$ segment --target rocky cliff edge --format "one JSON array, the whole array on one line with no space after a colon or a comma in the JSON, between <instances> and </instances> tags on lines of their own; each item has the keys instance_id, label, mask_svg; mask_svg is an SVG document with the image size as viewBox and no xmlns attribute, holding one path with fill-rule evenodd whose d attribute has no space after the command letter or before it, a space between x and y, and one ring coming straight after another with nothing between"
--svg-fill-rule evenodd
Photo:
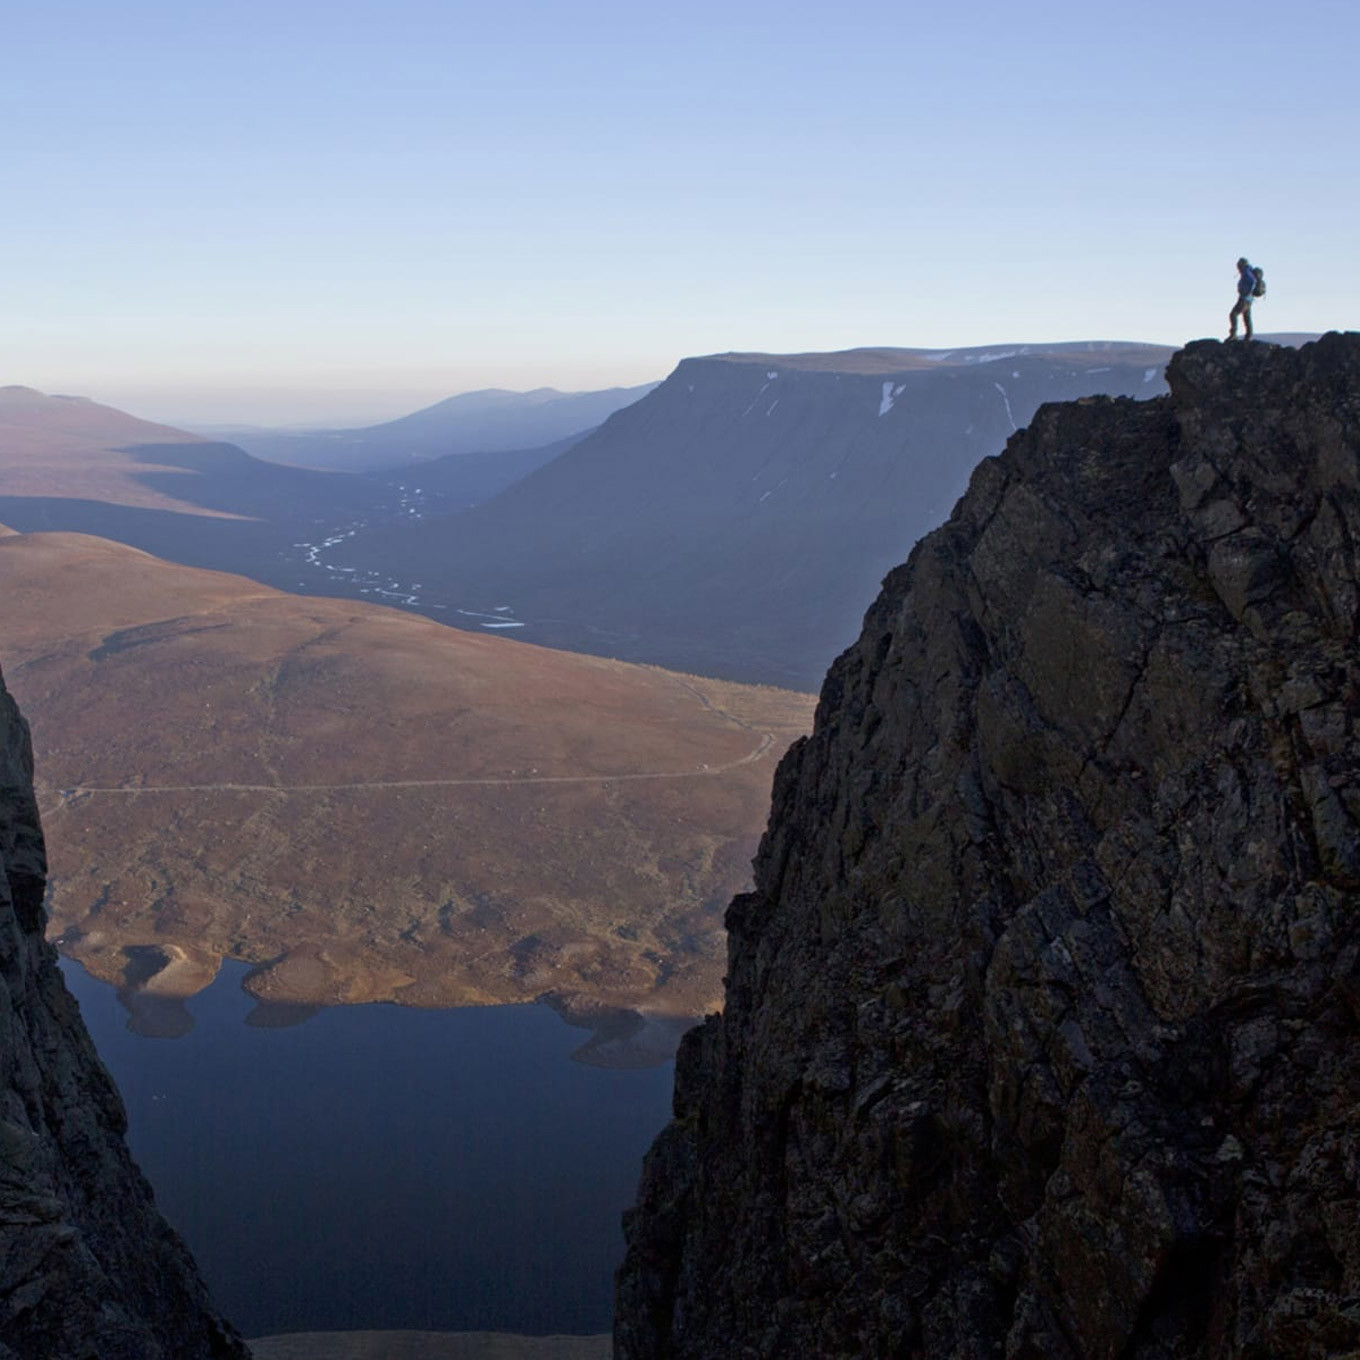
<instances>
[{"instance_id":1,"label":"rocky cliff edge","mask_svg":"<svg viewBox=\"0 0 1360 1360\"><path fill-rule=\"evenodd\" d=\"M687 1038L676 1074L675 1119L650 1153L619 1279L618 1357L897 1356L1080 1360L1090 1357L1316 1357L1360 1354L1360 665L1360 335L1330 335L1300 349L1196 342L1169 364L1170 396L1145 403L1099 398L1046 408L975 474L953 517L888 578L857 642L829 672L814 732L783 761L753 892L732 904L727 1010Z\"/></svg>"},{"instance_id":2,"label":"rocky cliff edge","mask_svg":"<svg viewBox=\"0 0 1360 1360\"><path fill-rule=\"evenodd\" d=\"M156 1212L151 1190L131 1161L124 1140L126 1118L117 1091L98 1058L57 969L55 951L43 941L46 858L32 786L32 759L27 727L0 679L0 1360L244 1360L248 1353L229 1326L214 1313L187 1250Z\"/></svg>"}]
</instances>

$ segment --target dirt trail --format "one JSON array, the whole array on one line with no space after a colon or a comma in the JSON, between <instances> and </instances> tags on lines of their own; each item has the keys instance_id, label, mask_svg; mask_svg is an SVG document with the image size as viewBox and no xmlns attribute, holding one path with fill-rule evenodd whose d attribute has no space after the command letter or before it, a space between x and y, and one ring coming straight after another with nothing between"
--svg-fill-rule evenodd
<instances>
[{"instance_id":1,"label":"dirt trail","mask_svg":"<svg viewBox=\"0 0 1360 1360\"><path fill-rule=\"evenodd\" d=\"M58 801L47 815L53 815L83 797L94 795L128 795L206 792L315 793L341 791L383 790L481 786L600 783L649 780L701 778L720 775L757 761L767 753L775 741L775 733L765 732L752 752L724 764L679 771L628 772L612 774L499 776L405 780L382 780L334 783L219 783L160 785L128 785L114 786L78 785L55 788L50 784L37 784L41 795L56 792Z\"/></svg>"}]
</instances>

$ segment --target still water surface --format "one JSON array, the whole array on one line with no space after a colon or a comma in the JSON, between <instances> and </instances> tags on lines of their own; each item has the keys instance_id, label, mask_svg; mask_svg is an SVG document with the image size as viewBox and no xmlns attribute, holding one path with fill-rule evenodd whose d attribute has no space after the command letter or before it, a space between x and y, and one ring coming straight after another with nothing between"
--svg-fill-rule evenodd
<instances>
[{"instance_id":1,"label":"still water surface","mask_svg":"<svg viewBox=\"0 0 1360 1360\"><path fill-rule=\"evenodd\" d=\"M179 1039L145 1038L131 1032L115 991L63 960L63 972L128 1108L131 1150L155 1188L161 1211L188 1241L219 1307L247 1337L302 1330L409 1328L590 1334L610 1330L613 1271L623 1254L620 1214L633 1200L643 1152L669 1116L673 1066L613 1071L572 1062L568 1056L586 1037L541 1005L425 1011L388 1005L330 1008L291 1028L255 1028L243 1022L255 1004L239 987L246 967L227 963L213 986L189 1001L195 1027Z\"/></svg>"}]
</instances>

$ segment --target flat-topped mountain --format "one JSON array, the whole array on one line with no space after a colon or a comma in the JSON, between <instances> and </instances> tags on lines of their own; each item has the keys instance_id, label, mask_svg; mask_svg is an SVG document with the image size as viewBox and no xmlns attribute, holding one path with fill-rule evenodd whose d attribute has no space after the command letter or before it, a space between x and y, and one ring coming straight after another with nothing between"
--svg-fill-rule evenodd
<instances>
[{"instance_id":1,"label":"flat-topped mountain","mask_svg":"<svg viewBox=\"0 0 1360 1360\"><path fill-rule=\"evenodd\" d=\"M810 699L509 643L376 606L290 596L233 576L178 567L109 541L66 534L0 535L0 630L10 682L30 714L41 759L39 786L53 850L52 918L64 949L100 976L172 1000L206 986L224 955L259 965L248 988L263 1001L299 1004L393 999L426 1006L526 1001L548 994L573 1014L618 1007L694 1015L713 1005L720 987L722 905L748 878L776 758L810 721Z\"/></svg>"},{"instance_id":2,"label":"flat-topped mountain","mask_svg":"<svg viewBox=\"0 0 1360 1360\"><path fill-rule=\"evenodd\" d=\"M521 623L525 640L737 678L814 688L835 652L848 643L879 580L922 533L942 520L979 459L992 453L1045 402L1105 391L1150 397L1161 391L1167 348L1103 343L939 351L875 349L825 355L725 355L685 360L663 384L554 460L468 513L367 530L347 541L336 561L363 570L383 569L475 619L499 609Z\"/></svg>"},{"instance_id":3,"label":"flat-topped mountain","mask_svg":"<svg viewBox=\"0 0 1360 1360\"><path fill-rule=\"evenodd\" d=\"M782 762L752 892L731 904L726 1009L684 1040L676 1070L675 1119L649 1156L619 1284L615 1353L622 1360L771 1356L1174 1360L1294 1360L1359 1354L1360 1146L1360 335L1330 335L1297 351L1260 344L1194 343L1169 364L1170 396L1145 403L1100 398L1046 408L977 472L952 517L889 576L859 638L828 673L813 733Z\"/></svg>"},{"instance_id":4,"label":"flat-topped mountain","mask_svg":"<svg viewBox=\"0 0 1360 1360\"><path fill-rule=\"evenodd\" d=\"M608 416L642 397L657 384L568 393L547 387L525 392L489 389L460 394L394 420L362 428L294 433L246 429L229 432L232 439L254 455L281 463L338 471L388 471L409 464L458 455L485 455L537 448L580 435L603 422Z\"/></svg>"},{"instance_id":5,"label":"flat-topped mountain","mask_svg":"<svg viewBox=\"0 0 1360 1360\"><path fill-rule=\"evenodd\" d=\"M768 366L774 361L791 370L889 376L912 371L939 371L962 370L1019 359L1065 363L1078 371L1111 372L1115 363L1138 365L1151 363L1163 366L1173 350L1161 345L1111 341L1077 342L1010 344L939 349L888 347L863 347L842 351L783 354L732 351L709 357L728 362Z\"/></svg>"}]
</instances>

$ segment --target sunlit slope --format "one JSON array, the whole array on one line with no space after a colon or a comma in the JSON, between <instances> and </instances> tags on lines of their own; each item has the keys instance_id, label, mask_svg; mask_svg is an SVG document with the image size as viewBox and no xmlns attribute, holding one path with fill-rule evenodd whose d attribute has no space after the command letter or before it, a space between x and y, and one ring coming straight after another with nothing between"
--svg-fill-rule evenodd
<instances>
[{"instance_id":1,"label":"sunlit slope","mask_svg":"<svg viewBox=\"0 0 1360 1360\"><path fill-rule=\"evenodd\" d=\"M124 546L76 534L0 535L0 645L11 686L33 725L54 881L52 924L67 951L110 980L142 980L156 972L167 995L196 991L226 954L262 965L250 986L264 998L301 1004L390 998L423 1005L517 1001L548 994L577 1009L610 1004L690 1013L711 1005L721 988L721 911L743 883L766 813L774 761L811 720L806 697L715 682L463 633L381 607L289 596L236 577L171 565Z\"/></svg>"},{"instance_id":2,"label":"sunlit slope","mask_svg":"<svg viewBox=\"0 0 1360 1360\"><path fill-rule=\"evenodd\" d=\"M208 450L220 447L187 432L148 422L84 398L47 395L25 386L0 387L0 496L51 497L95 500L125 506L203 514L202 510L178 498L173 490L155 489L138 479L145 473L166 473L155 452L161 446ZM191 478L193 473L181 468L176 475Z\"/></svg>"}]
</instances>

